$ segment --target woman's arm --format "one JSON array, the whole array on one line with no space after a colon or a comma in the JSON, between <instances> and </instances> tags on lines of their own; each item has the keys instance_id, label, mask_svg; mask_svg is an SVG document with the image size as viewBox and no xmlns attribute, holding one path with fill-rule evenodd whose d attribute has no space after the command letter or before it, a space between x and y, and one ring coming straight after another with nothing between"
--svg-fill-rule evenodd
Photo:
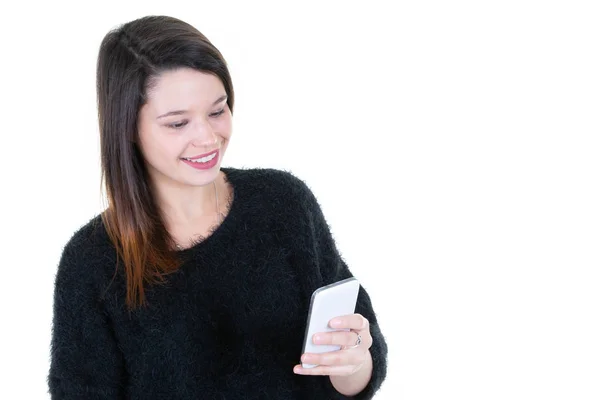
<instances>
[{"instance_id":1,"label":"woman's arm","mask_svg":"<svg viewBox=\"0 0 600 400\"><path fill-rule=\"evenodd\" d=\"M85 248L83 239L75 235L63 250L55 280L51 350L51 363L47 381L51 398L64 400L71 399L124 399L124 375L123 361L107 317L96 293L92 278L93 274L92 268L85 261Z\"/></svg>"},{"instance_id":2,"label":"woman's arm","mask_svg":"<svg viewBox=\"0 0 600 400\"><path fill-rule=\"evenodd\" d=\"M360 286L357 304L355 312L366 318L369 322L370 334L373 340L369 353L369 360L355 375L348 377L331 377L332 385L341 393L354 393L362 387L361 391L352 398L357 399L371 399L382 384L387 374L387 344L378 324L377 317L372 305L370 297L364 287ZM353 276L337 249L335 242L317 199L309 188L302 182L304 189L304 209L308 216L308 222L313 242L309 248L313 249L319 272L323 280L322 284L326 285Z\"/></svg>"}]
</instances>

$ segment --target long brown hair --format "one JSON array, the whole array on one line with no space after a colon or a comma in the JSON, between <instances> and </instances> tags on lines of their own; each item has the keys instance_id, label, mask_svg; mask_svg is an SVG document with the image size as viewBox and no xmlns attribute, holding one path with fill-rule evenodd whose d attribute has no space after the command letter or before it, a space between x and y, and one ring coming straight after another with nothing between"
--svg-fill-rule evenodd
<instances>
[{"instance_id":1,"label":"long brown hair","mask_svg":"<svg viewBox=\"0 0 600 400\"><path fill-rule=\"evenodd\" d=\"M173 249L174 243L166 228L151 192L149 178L138 142L137 120L140 108L147 100L147 92L161 73L182 67L186 67L213 74L221 80L228 96L227 104L233 114L234 94L231 78L225 60L217 48L201 33L191 25L176 18L165 16L148 16L124 24L108 33L101 42L97 63L97 94L101 155L101 184L105 186L108 205L101 217L106 230L117 251L117 266L122 258L126 283L126 304L130 310L146 304L144 285L164 282L164 276L178 269L181 263Z\"/></svg>"}]
</instances>

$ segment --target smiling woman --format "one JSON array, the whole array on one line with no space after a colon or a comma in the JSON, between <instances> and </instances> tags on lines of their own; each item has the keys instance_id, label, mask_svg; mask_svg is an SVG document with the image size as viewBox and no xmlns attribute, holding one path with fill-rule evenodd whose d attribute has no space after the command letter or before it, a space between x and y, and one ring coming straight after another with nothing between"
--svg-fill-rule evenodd
<instances>
[{"instance_id":1,"label":"smiling woman","mask_svg":"<svg viewBox=\"0 0 600 400\"><path fill-rule=\"evenodd\" d=\"M232 117L223 85L220 79L212 74L186 67L182 67L164 72L150 79L147 85L147 100L140 108L138 120L139 149L142 154L148 175L160 203L159 208L165 209L165 221L173 237L186 236L189 229L189 221L209 216L202 230L210 228L212 214L216 211L210 198L211 193L205 189L213 189L208 184L214 182L220 174L218 168L227 149L232 130ZM179 204L172 191L174 185L191 191L193 187L198 194L194 201L185 205ZM208 209L197 208L199 204L209 204ZM218 190L224 185L216 185L215 190L218 196Z\"/></svg>"},{"instance_id":2,"label":"smiling woman","mask_svg":"<svg viewBox=\"0 0 600 400\"><path fill-rule=\"evenodd\" d=\"M311 399L373 398L387 374L387 346L367 292L360 286L355 314L338 316L329 323L334 331L318 332L313 339L316 344L341 346L338 351L316 354L301 354L310 297L315 289L353 276L340 255L316 197L303 181L288 172L267 168L244 169L220 167L232 136L234 93L231 78L221 53L194 27L173 17L149 16L126 23L105 36L98 55L97 80L102 176L108 198L108 208L75 232L63 250L56 277L50 366L48 385L53 399L248 399L252 398ZM299 366L300 359L318 366L311 369Z\"/></svg>"},{"instance_id":3,"label":"smiling woman","mask_svg":"<svg viewBox=\"0 0 600 400\"><path fill-rule=\"evenodd\" d=\"M218 168L226 151L232 131L231 111L227 102L228 98L221 80L213 74L186 67L165 71L148 79L146 93L146 102L140 107L138 121L139 150L142 154L149 180L163 214L164 222L178 249L184 248L179 243L189 242L192 236L205 238L218 222L214 220L215 212L220 216L220 205L210 200L212 185L216 199L226 185L217 181L220 173ZM175 185L188 192L193 200L182 204L172 190ZM232 193L222 193L224 198Z\"/></svg>"}]
</instances>

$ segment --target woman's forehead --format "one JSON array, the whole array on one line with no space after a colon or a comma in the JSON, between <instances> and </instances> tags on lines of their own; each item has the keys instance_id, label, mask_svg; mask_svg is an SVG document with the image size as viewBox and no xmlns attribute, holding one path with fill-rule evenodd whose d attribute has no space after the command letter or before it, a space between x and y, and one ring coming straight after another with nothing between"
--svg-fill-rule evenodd
<instances>
[{"instance_id":1,"label":"woman's forehead","mask_svg":"<svg viewBox=\"0 0 600 400\"><path fill-rule=\"evenodd\" d=\"M177 103L192 103L209 107L213 106L214 102L225 93L224 87L220 79L213 74L199 71L187 68L180 68L180 69L163 72L157 77L149 89L147 95L148 103L154 107L160 108L164 106L170 107Z\"/></svg>"}]
</instances>

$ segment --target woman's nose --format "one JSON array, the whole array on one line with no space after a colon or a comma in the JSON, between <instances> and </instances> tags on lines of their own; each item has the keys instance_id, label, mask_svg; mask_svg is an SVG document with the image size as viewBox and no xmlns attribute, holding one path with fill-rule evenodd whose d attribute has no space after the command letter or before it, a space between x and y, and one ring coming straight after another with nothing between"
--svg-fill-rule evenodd
<instances>
[{"instance_id":1,"label":"woman's nose","mask_svg":"<svg viewBox=\"0 0 600 400\"><path fill-rule=\"evenodd\" d=\"M212 137L208 139L198 139L193 141L192 144L194 147L201 148L209 150L211 150L215 149L218 145L218 139L216 136L212 135Z\"/></svg>"},{"instance_id":2,"label":"woman's nose","mask_svg":"<svg viewBox=\"0 0 600 400\"><path fill-rule=\"evenodd\" d=\"M210 149L214 149L218 142L218 137L214 132L211 126L208 122L202 122L197 124L193 130L193 136L192 145L196 147L201 147Z\"/></svg>"}]
</instances>

